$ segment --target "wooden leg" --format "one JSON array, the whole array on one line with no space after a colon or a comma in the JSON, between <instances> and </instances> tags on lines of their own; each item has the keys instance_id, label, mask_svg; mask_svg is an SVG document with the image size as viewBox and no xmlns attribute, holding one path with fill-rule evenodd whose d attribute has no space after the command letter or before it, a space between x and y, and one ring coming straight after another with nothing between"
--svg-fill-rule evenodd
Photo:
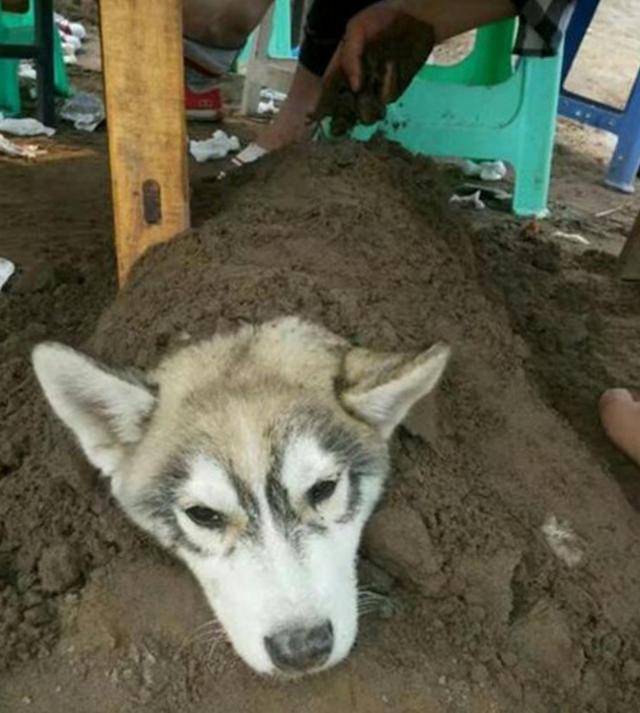
<instances>
[{"instance_id":1,"label":"wooden leg","mask_svg":"<svg viewBox=\"0 0 640 713\"><path fill-rule=\"evenodd\" d=\"M619 271L620 277L624 280L636 281L640 280L640 213L639 213L629 236L624 246L619 259Z\"/></svg>"},{"instance_id":2,"label":"wooden leg","mask_svg":"<svg viewBox=\"0 0 640 713\"><path fill-rule=\"evenodd\" d=\"M188 186L182 43L182 0L162 0L158 2L143 2L139 0L102 0L100 4L103 61L116 246L119 281L123 284L133 263L150 246L167 240L189 228Z\"/></svg>"}]
</instances>

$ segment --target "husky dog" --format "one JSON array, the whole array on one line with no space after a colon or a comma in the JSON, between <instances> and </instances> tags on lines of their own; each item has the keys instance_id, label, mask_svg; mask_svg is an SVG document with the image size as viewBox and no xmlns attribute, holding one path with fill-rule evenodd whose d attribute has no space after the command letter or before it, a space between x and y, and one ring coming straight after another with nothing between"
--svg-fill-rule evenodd
<instances>
[{"instance_id":1,"label":"husky dog","mask_svg":"<svg viewBox=\"0 0 640 713\"><path fill-rule=\"evenodd\" d=\"M89 461L111 480L114 495L131 519L184 561L193 572L238 654L258 673L293 675L324 670L347 656L355 640L357 628L356 556L361 532L380 495L389 469L388 439L413 404L435 387L448 361L449 349L441 343L422 353L378 353L354 346L323 328L290 316L185 347L163 360L155 371L142 377L110 369L63 345L43 342L34 349L33 361L38 379L55 413L71 429Z\"/></svg>"}]
</instances>

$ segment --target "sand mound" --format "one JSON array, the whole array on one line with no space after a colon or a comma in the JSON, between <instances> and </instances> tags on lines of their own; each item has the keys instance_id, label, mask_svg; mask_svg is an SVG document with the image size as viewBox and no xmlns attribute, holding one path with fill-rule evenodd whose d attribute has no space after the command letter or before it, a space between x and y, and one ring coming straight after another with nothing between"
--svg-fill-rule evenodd
<instances>
[{"instance_id":1,"label":"sand mound","mask_svg":"<svg viewBox=\"0 0 640 713\"><path fill-rule=\"evenodd\" d=\"M627 465L612 457L596 433L594 403L608 379L629 375L606 367L605 346L612 333L594 314L595 307L615 308L618 330L627 335L633 296L607 285L607 264L595 256L569 257L507 225L501 234L472 235L462 222L447 216L441 178L426 164L384 147L339 146L293 149L220 189L218 214L191 235L152 251L137 267L130 283L101 320L88 349L114 364L152 365L163 352L185 341L284 314L298 314L320 322L354 342L381 349L413 349L442 338L454 346L454 361L436 397L419 406L394 441L394 473L383 507L375 516L364 542L363 579L387 598L381 614L363 617L359 647L345 666L316 678L285 686L255 679L213 632L203 653L197 640L183 640L208 614L188 576L128 525L74 454L60 428L49 420L44 440L5 482L0 567L1 639L13 670L5 676L10 696L35 675L29 666L15 667L16 660L46 651L61 632L61 643L39 673L40 681L74 680L60 705L42 700L42 710L121 711L201 710L205 701L215 701L215 711L456 711L636 711L640 683L639 517L630 503L634 492ZM46 409L35 393L28 429L44 429Z\"/></svg>"}]
</instances>

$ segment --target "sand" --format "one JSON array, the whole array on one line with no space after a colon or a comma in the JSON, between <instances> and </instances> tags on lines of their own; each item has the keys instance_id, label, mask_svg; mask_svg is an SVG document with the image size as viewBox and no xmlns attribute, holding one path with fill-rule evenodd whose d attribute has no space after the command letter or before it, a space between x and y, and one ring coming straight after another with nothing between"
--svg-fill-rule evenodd
<instances>
[{"instance_id":1,"label":"sand","mask_svg":"<svg viewBox=\"0 0 640 713\"><path fill-rule=\"evenodd\" d=\"M436 396L417 406L393 442L394 476L362 543L362 582L381 593L384 606L362 619L358 645L347 662L335 670L292 684L264 681L245 668L216 628L196 630L212 616L190 575L127 522L43 402L23 360L1 344L3 394L27 389L21 412L9 420L9 437L0 459L0 661L0 711L114 711L340 712L636 712L640 681L640 563L639 472L613 451L599 429L595 407L600 391L613 384L634 385L633 355L638 353L637 307L640 288L615 282L612 257L593 251L563 251L540 235L512 224L479 231L445 206L451 177L384 144L368 148L340 143L293 149L210 189L218 212L191 234L151 251L135 269L129 284L106 311L83 348L113 365L153 366L162 354L186 341L287 313L311 318L357 343L381 349L414 349L443 338L454 347L454 360Z\"/></svg>"}]
</instances>

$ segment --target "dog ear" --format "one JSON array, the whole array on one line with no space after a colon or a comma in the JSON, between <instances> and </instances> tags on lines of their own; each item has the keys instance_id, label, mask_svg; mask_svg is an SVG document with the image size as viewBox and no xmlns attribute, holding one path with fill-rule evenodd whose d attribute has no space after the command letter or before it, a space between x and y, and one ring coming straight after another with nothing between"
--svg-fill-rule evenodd
<instances>
[{"instance_id":1,"label":"dog ear","mask_svg":"<svg viewBox=\"0 0 640 713\"><path fill-rule=\"evenodd\" d=\"M416 402L433 390L443 373L450 355L450 348L441 342L426 351L417 353L377 353L361 348L354 348L346 355L345 370L346 385L341 394L341 400L346 409L373 426L377 427L384 438L389 438L396 427Z\"/></svg>"},{"instance_id":2,"label":"dog ear","mask_svg":"<svg viewBox=\"0 0 640 713\"><path fill-rule=\"evenodd\" d=\"M40 343L33 351L32 359L36 375L51 406L56 414L75 435L89 461L105 475L110 476L117 470L128 448L142 438L145 424L155 405L155 397L147 385L125 374L113 372L86 356L72 349L58 343Z\"/></svg>"}]
</instances>

